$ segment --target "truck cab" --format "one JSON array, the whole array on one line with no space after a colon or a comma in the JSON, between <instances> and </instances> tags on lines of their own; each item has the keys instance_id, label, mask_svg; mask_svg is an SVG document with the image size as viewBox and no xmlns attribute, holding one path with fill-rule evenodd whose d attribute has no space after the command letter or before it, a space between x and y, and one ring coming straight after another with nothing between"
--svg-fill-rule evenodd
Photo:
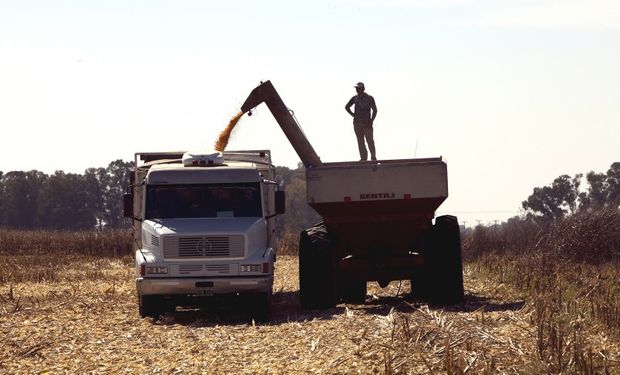
<instances>
[{"instance_id":1,"label":"truck cab","mask_svg":"<svg viewBox=\"0 0 620 375\"><path fill-rule=\"evenodd\" d=\"M284 195L275 181L275 172L269 150L203 153L177 152L153 153L136 153L131 187L125 197L125 215L133 219L133 234L136 246L135 253L136 280L140 315L157 317L162 312L174 310L176 306L192 303L199 299L215 302L218 296L231 295L249 299L254 319L263 321L269 318L277 244L275 232L276 216L284 211Z\"/></svg>"}]
</instances>

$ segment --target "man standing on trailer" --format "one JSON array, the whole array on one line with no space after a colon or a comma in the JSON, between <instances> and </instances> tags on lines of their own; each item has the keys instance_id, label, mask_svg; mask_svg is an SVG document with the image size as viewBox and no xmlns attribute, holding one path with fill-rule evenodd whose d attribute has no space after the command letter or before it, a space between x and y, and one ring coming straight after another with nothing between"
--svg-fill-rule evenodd
<instances>
[{"instance_id":1,"label":"man standing on trailer","mask_svg":"<svg viewBox=\"0 0 620 375\"><path fill-rule=\"evenodd\" d=\"M368 154L365 143L366 142L371 155L371 160L377 160L373 136L373 123L377 114L377 110L374 98L364 92L365 88L364 83L358 82L355 86L357 95L352 97L345 106L346 111L353 117L354 130L357 139L361 162L367 160ZM355 105L354 113L350 108Z\"/></svg>"}]
</instances>

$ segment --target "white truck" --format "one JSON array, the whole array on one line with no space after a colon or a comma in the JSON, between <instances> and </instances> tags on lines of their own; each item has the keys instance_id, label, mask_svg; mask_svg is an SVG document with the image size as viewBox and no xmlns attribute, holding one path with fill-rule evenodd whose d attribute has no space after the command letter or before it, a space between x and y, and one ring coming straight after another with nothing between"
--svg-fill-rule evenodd
<instances>
[{"instance_id":1,"label":"white truck","mask_svg":"<svg viewBox=\"0 0 620 375\"><path fill-rule=\"evenodd\" d=\"M269 150L251 151L229 151L221 153L143 152L135 154L135 165L129 191L124 197L124 214L133 219L133 235L135 243L136 282L140 317L157 316L164 312L174 310L176 306L208 301L216 302L218 297L231 295L249 302L250 310L257 321L269 320L276 253L275 218L284 211L284 193L275 181L275 171Z\"/></svg>"}]
</instances>

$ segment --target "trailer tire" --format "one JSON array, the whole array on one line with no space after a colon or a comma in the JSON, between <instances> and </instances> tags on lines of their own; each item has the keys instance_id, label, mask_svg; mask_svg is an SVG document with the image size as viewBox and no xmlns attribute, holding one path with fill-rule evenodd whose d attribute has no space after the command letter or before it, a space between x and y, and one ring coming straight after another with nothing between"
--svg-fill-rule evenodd
<instances>
[{"instance_id":1,"label":"trailer tire","mask_svg":"<svg viewBox=\"0 0 620 375\"><path fill-rule=\"evenodd\" d=\"M445 215L436 218L432 233L432 247L426 256L428 263L426 271L431 282L426 285L430 285L429 296L431 302L441 304L453 304L461 302L464 298L462 263L460 235L460 230L456 216Z\"/></svg>"},{"instance_id":2,"label":"trailer tire","mask_svg":"<svg viewBox=\"0 0 620 375\"><path fill-rule=\"evenodd\" d=\"M364 280L360 281L344 281L340 283L339 292L339 296L342 301L346 303L357 304L364 304L366 299L367 289L367 282Z\"/></svg>"},{"instance_id":3,"label":"trailer tire","mask_svg":"<svg viewBox=\"0 0 620 375\"><path fill-rule=\"evenodd\" d=\"M299 251L299 286L300 304L303 309L326 309L335 306L336 302L336 296L335 279L333 269L333 245L325 225L320 223L313 227L303 231L300 234Z\"/></svg>"},{"instance_id":4,"label":"trailer tire","mask_svg":"<svg viewBox=\"0 0 620 375\"><path fill-rule=\"evenodd\" d=\"M411 296L416 299L423 300L429 300L432 293L432 286L429 279L430 279L428 269L425 265L424 267L413 271L411 278Z\"/></svg>"}]
</instances>

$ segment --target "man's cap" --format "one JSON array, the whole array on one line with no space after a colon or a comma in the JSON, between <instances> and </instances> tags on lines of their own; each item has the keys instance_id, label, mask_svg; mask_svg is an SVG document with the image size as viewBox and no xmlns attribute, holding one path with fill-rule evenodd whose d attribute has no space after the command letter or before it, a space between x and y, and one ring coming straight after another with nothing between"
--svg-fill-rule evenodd
<instances>
[{"instance_id":1,"label":"man's cap","mask_svg":"<svg viewBox=\"0 0 620 375\"><path fill-rule=\"evenodd\" d=\"M364 89L365 87L363 82L359 82L353 87L357 88L361 88Z\"/></svg>"}]
</instances>

